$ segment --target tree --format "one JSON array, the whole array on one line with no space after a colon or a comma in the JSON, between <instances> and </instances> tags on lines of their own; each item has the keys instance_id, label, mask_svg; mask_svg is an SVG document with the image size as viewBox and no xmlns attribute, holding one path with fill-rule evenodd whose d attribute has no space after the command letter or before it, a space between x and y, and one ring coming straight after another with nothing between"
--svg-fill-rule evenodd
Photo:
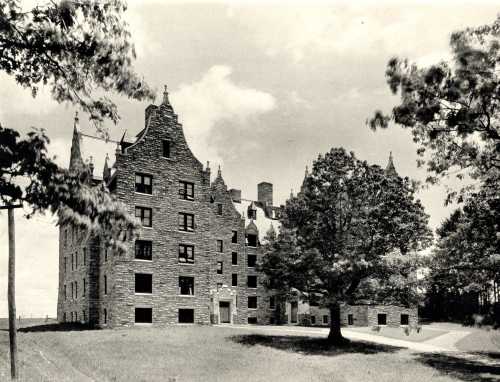
<instances>
[{"instance_id":1,"label":"tree","mask_svg":"<svg viewBox=\"0 0 500 382\"><path fill-rule=\"evenodd\" d=\"M394 58L389 61L386 72L387 82L393 93L400 95L400 103L393 108L391 115L385 115L379 110L369 121L369 126L374 130L388 127L390 121L411 130L414 142L418 145L419 167L425 164L429 173L428 182L433 183L454 174L458 179L470 178L473 182L468 182L458 190L448 189L447 202L454 200L462 201L467 192L482 185L490 187L490 193L497 194L498 190L500 167L500 122L498 116L500 105L500 79L499 75L500 49L500 15L492 24L474 28L467 28L452 34L450 42L453 58L451 62L444 61L428 67L419 67L406 59Z\"/></svg>"},{"instance_id":2,"label":"tree","mask_svg":"<svg viewBox=\"0 0 500 382\"><path fill-rule=\"evenodd\" d=\"M331 314L329 340L333 343L343 343L340 325L340 305L363 299L386 301L395 298L406 304L414 303L417 290L408 287L408 282L416 283L415 269L419 262L418 252L430 244L431 234L427 226L428 217L419 201L415 199L415 185L409 180L386 174L381 168L357 159L353 153L346 153L344 149L335 148L314 162L312 173L305 178L303 188L299 195L288 200L280 218L281 226L277 239L269 243L263 260L262 269L281 289L294 288L306 294L320 297L322 305L329 308Z\"/></svg>"},{"instance_id":3,"label":"tree","mask_svg":"<svg viewBox=\"0 0 500 382\"><path fill-rule=\"evenodd\" d=\"M446 312L447 316L438 318L466 320L470 321L472 314L477 313L490 314L490 307L498 302L499 295L498 286L500 279L500 235L498 234L500 218L500 203L498 199L488 197L488 193L481 191L470 196L464 204L463 208L457 210L447 219L443 223L437 231L438 239L432 255L431 270L429 277L428 305L433 305L435 299L440 305L439 310ZM430 314L436 314L430 306ZM453 305L447 300L453 301Z\"/></svg>"},{"instance_id":4,"label":"tree","mask_svg":"<svg viewBox=\"0 0 500 382\"><path fill-rule=\"evenodd\" d=\"M49 87L54 100L77 105L86 112L100 134L107 138L109 134L103 124L106 118L116 123L119 118L116 106L107 96L98 96L99 92L113 92L138 100L155 98L152 90L135 72L132 67L135 52L126 23L121 18L127 6L120 0L105 1L89 0L51 2L28 10L22 9L19 0L0 0L0 69L13 77L19 85L30 89L35 98L41 85ZM122 243L137 226L134 218L129 216L124 207L114 201L105 186L92 187L89 173L84 167L80 173L70 173L59 168L47 155L48 138L43 130L34 130L21 140L17 130L0 126L0 195L4 208L9 210L9 275L9 328L11 344L11 377L17 378L16 368L14 278L14 229L12 209L22 204L31 209L28 215L47 210L58 213L60 225L69 222L85 229L91 234L103 234L110 243L118 249L122 249Z\"/></svg>"}]
</instances>

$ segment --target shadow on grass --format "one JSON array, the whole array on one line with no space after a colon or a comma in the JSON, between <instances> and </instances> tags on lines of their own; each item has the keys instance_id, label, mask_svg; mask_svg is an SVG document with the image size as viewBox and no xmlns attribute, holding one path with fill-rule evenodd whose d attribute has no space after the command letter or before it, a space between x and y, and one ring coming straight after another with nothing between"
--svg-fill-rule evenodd
<instances>
[{"instance_id":1,"label":"shadow on grass","mask_svg":"<svg viewBox=\"0 0 500 382\"><path fill-rule=\"evenodd\" d=\"M27 326L18 328L18 332L24 333L37 332L56 332L73 331L77 331L96 330L95 328L91 328L87 325L76 323L50 323L46 324ZM1 330L8 332L8 329L0 329Z\"/></svg>"},{"instance_id":2,"label":"shadow on grass","mask_svg":"<svg viewBox=\"0 0 500 382\"><path fill-rule=\"evenodd\" d=\"M423 353L417 356L415 360L436 369L444 374L454 377L462 381L475 382L491 382L500 380L500 366L495 362L484 363L479 360L459 358L447 354L433 353ZM475 353L478 355L486 356L486 354Z\"/></svg>"},{"instance_id":3,"label":"shadow on grass","mask_svg":"<svg viewBox=\"0 0 500 382\"><path fill-rule=\"evenodd\" d=\"M347 340L343 345L331 345L326 338L309 337L301 336L287 336L250 334L248 335L237 335L229 337L232 341L245 346L253 346L260 345L291 352L296 352L308 355L317 355L334 356L349 353L372 354L383 352L393 353L403 348L358 341L351 341Z\"/></svg>"}]
</instances>

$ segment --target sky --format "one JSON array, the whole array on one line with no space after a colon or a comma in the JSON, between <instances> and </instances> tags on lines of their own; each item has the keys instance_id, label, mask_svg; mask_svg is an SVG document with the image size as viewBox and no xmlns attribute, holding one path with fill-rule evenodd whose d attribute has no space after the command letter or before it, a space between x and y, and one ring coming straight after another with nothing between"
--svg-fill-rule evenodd
<instances>
[{"instance_id":1,"label":"sky","mask_svg":"<svg viewBox=\"0 0 500 382\"><path fill-rule=\"evenodd\" d=\"M203 164L210 160L212 170L220 164L227 187L241 189L243 198L257 198L257 183L264 181L274 183L274 204L283 204L292 190L299 190L305 170L319 154L340 146L355 153L360 158L385 167L391 150L398 173L422 181L426 176L425 170L416 167L416 148L408 131L396 126L383 131L372 132L364 122L377 110L389 111L399 100L389 91L384 75L387 62L393 56L406 57L420 65L428 65L450 57L449 38L453 31L489 23L495 19L500 7L484 2L447 2L440 5L424 2L324 2L309 5L305 2L279 3L247 2L239 3L190 3L158 1L130 1L126 16L138 52L134 67L157 91L156 103L160 103L163 86L168 85L171 102L183 125L187 139L194 153ZM37 317L56 314L58 278L58 231L53 217L39 215L28 221L21 210L16 210L16 286L18 315ZM75 106L55 103L45 88L35 99L4 73L0 73L0 123L25 133L33 126L45 129L51 139L50 152L62 166L68 166ZM109 125L110 136L118 138L126 131L131 137L143 128L146 104L110 95L118 106L121 119L117 126ZM430 217L430 225L434 230L450 212L450 207L444 207L444 186L434 186L421 191L419 195ZM0 213L0 317L7 316L7 215ZM86 133L95 134L85 115L80 114L81 129Z\"/></svg>"}]
</instances>

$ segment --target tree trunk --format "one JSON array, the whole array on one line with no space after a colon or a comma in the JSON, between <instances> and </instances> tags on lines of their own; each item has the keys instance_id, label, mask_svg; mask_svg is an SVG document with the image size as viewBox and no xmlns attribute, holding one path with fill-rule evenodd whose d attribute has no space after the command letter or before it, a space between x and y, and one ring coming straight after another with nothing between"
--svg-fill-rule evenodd
<instances>
[{"instance_id":1,"label":"tree trunk","mask_svg":"<svg viewBox=\"0 0 500 382\"><path fill-rule=\"evenodd\" d=\"M11 379L17 379L17 350L16 315L15 292L15 236L14 213L14 208L8 208L8 228L9 248L8 271L8 299L9 321L10 358L11 362Z\"/></svg>"},{"instance_id":2,"label":"tree trunk","mask_svg":"<svg viewBox=\"0 0 500 382\"><path fill-rule=\"evenodd\" d=\"M341 331L340 308L340 304L337 303L330 306L330 331L328 337L328 341L332 344L340 344L345 343L345 339L342 335Z\"/></svg>"}]
</instances>

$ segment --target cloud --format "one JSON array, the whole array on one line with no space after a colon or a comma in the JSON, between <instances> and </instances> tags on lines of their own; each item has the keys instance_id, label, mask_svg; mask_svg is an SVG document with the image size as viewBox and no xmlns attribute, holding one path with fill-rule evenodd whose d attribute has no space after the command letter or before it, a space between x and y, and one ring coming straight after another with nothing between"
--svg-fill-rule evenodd
<instances>
[{"instance_id":1,"label":"cloud","mask_svg":"<svg viewBox=\"0 0 500 382\"><path fill-rule=\"evenodd\" d=\"M183 125L187 140L195 155L202 161L206 160L223 162L218 152L223 147L210 147L210 139L218 122L230 123L236 128L242 128L245 124L263 114L276 108L276 100L274 96L266 92L259 90L238 85L231 80L232 68L224 65L217 65L211 67L202 77L199 81L188 84L182 84L177 91L173 92L171 96L172 103Z\"/></svg>"}]
</instances>

